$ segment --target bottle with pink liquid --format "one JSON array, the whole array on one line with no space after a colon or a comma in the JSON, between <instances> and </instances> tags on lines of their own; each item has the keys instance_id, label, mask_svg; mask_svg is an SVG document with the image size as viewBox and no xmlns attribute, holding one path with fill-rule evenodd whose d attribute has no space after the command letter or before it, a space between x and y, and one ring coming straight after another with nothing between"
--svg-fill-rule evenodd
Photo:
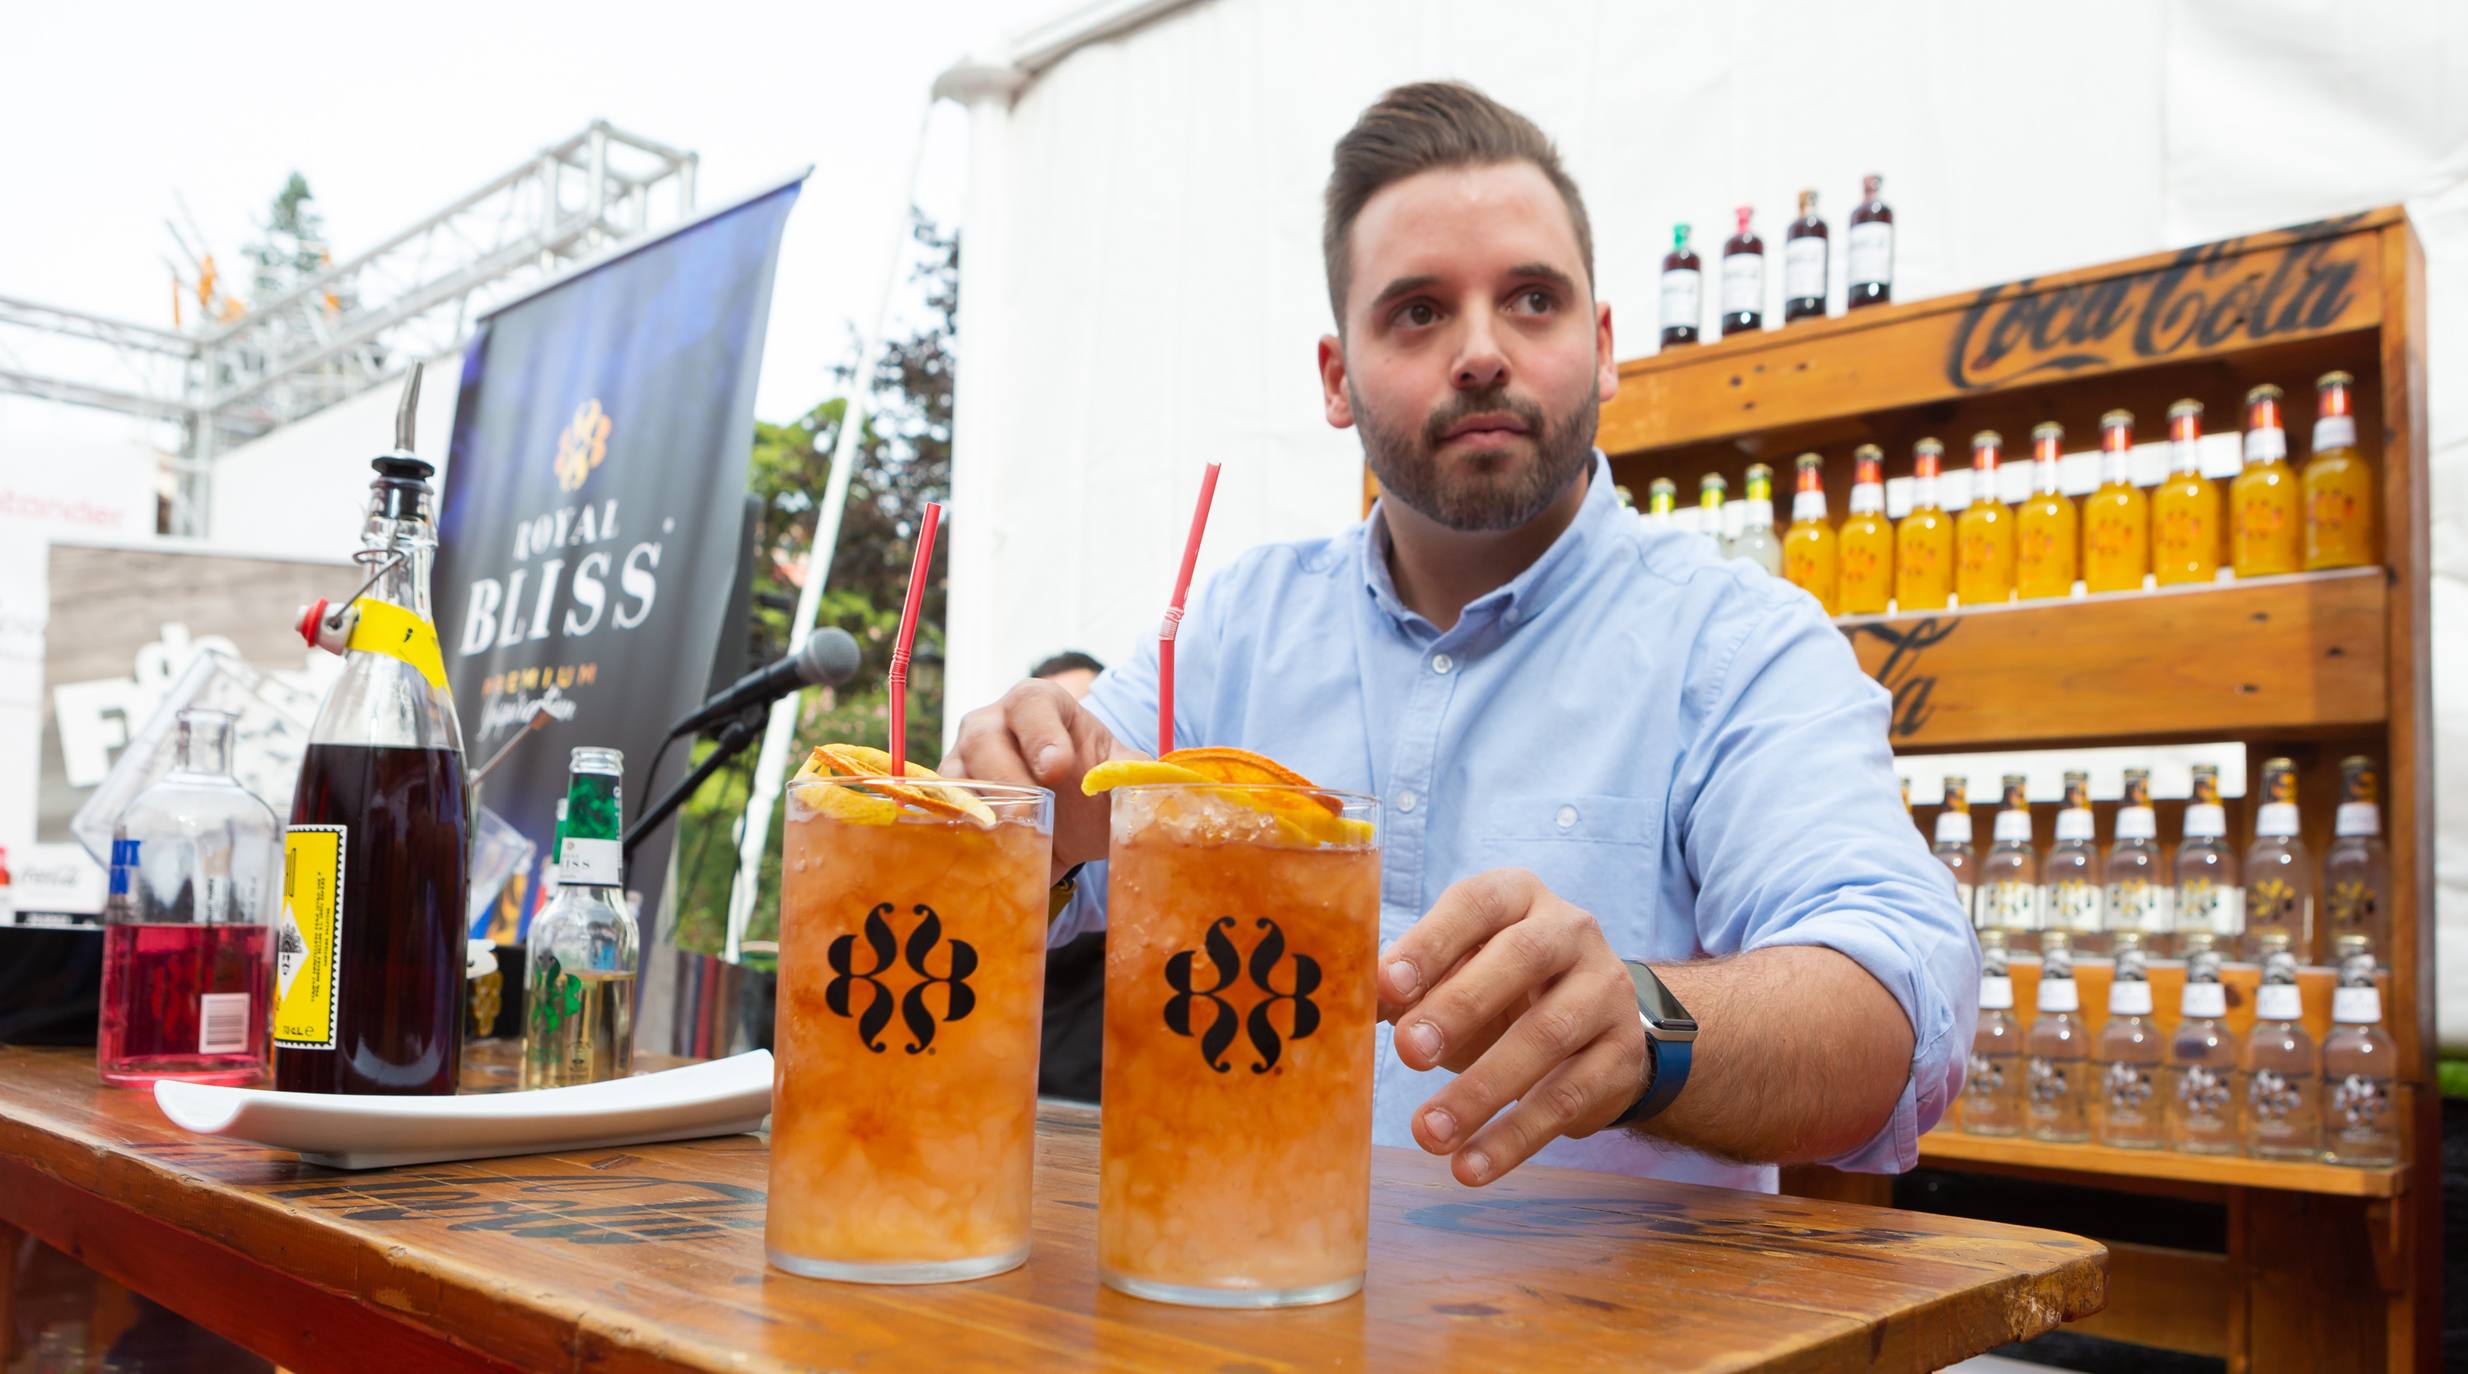
<instances>
[{"instance_id":1,"label":"bottle with pink liquid","mask_svg":"<svg viewBox=\"0 0 2468 1374\"><path fill-rule=\"evenodd\" d=\"M273 965L268 904L277 891L281 848L273 812L233 777L230 761L233 718L224 712L188 709L180 715L175 767L133 801L115 829L106 922L97 1069L104 1084L140 1088L162 1078L241 1086L255 1086L266 1079Z\"/></svg>"}]
</instances>

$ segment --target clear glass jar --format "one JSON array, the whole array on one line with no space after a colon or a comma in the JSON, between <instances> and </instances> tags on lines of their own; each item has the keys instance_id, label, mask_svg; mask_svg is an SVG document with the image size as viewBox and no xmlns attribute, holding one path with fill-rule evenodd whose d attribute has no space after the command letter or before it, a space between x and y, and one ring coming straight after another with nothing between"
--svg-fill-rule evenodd
<instances>
[{"instance_id":1,"label":"clear glass jar","mask_svg":"<svg viewBox=\"0 0 2468 1374\"><path fill-rule=\"evenodd\" d=\"M133 800L115 828L97 1047L99 1076L107 1085L140 1086L165 1078L252 1087L265 1077L274 961L270 925L280 868L280 834L271 808L239 784L231 771L232 714L194 709L180 713L175 765Z\"/></svg>"}]
</instances>

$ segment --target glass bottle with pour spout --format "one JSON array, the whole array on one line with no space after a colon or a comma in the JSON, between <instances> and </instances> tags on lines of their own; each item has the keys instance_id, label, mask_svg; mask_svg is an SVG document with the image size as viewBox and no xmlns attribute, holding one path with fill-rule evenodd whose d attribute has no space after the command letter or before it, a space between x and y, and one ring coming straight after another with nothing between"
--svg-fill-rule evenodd
<instances>
[{"instance_id":1,"label":"glass bottle with pour spout","mask_svg":"<svg viewBox=\"0 0 2468 1374\"><path fill-rule=\"evenodd\" d=\"M429 583L436 546L429 464L409 452L420 376L413 368L398 417L396 450L379 456L359 561L371 579L351 603L303 625L317 643L339 635L346 664L313 725L295 792L278 907L274 1079L280 1090L362 1094L452 1094L460 1068L470 811L461 733L433 624Z\"/></svg>"}]
</instances>

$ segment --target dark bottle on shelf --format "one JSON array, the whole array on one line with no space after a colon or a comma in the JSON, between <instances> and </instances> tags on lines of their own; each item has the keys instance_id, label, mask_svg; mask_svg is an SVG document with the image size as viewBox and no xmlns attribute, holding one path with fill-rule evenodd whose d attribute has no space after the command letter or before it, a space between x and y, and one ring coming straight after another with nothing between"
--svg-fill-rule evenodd
<instances>
[{"instance_id":1,"label":"dark bottle on shelf","mask_svg":"<svg viewBox=\"0 0 2468 1374\"><path fill-rule=\"evenodd\" d=\"M410 454L409 422L419 387L415 371L398 422L397 450L378 457L359 561L374 571L372 583L344 610L351 620L344 668L313 725L295 790L276 925L274 1086L283 1091L359 1094L452 1094L458 1082L464 983L469 807L462 739L433 626L429 579L438 541L431 510L430 465Z\"/></svg>"},{"instance_id":2,"label":"dark bottle on shelf","mask_svg":"<svg viewBox=\"0 0 2468 1374\"><path fill-rule=\"evenodd\" d=\"M1662 260L1660 314L1661 325L1660 342L1663 347L1699 342L1702 313L1702 275L1700 258L1689 245L1690 225L1681 222L1673 227L1673 249Z\"/></svg>"},{"instance_id":3,"label":"dark bottle on shelf","mask_svg":"<svg viewBox=\"0 0 2468 1374\"><path fill-rule=\"evenodd\" d=\"M1829 282L1830 237L1827 227L1816 211L1816 191L1803 189L1798 198L1799 217L1788 227L1784 268L1784 316L1786 323L1825 316Z\"/></svg>"},{"instance_id":4,"label":"dark bottle on shelf","mask_svg":"<svg viewBox=\"0 0 2468 1374\"><path fill-rule=\"evenodd\" d=\"M1846 309L1853 309L1891 301L1895 245L1894 212L1881 198L1881 175L1871 174L1863 177L1863 202L1854 208L1847 220L1847 272Z\"/></svg>"},{"instance_id":5,"label":"dark bottle on shelf","mask_svg":"<svg viewBox=\"0 0 2468 1374\"><path fill-rule=\"evenodd\" d=\"M1752 207L1742 206L1736 209L1737 233L1724 243L1720 307L1723 337L1761 329L1764 292L1764 244L1750 229Z\"/></svg>"}]
</instances>

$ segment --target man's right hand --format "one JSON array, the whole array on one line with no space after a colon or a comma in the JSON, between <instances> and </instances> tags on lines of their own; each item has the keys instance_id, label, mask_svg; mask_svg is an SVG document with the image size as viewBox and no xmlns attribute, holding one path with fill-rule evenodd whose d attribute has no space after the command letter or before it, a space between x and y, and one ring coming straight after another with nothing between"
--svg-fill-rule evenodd
<instances>
[{"instance_id":1,"label":"man's right hand","mask_svg":"<svg viewBox=\"0 0 2468 1374\"><path fill-rule=\"evenodd\" d=\"M1107 796L1085 797L1079 787L1087 770L1111 759L1149 757L1116 741L1107 728L1062 687L1049 681L1023 680L993 704L964 715L953 748L938 770L947 776L1048 788L1055 792L1052 877L1057 881L1074 865L1105 858L1109 840L1110 806Z\"/></svg>"}]
</instances>

